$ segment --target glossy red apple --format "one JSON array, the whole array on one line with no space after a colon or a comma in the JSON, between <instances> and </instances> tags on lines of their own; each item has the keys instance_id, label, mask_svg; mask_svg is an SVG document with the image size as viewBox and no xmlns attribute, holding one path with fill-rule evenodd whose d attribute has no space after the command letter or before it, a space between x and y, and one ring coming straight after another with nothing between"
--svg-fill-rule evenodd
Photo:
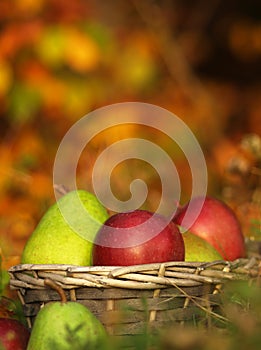
<instances>
[{"instance_id":1,"label":"glossy red apple","mask_svg":"<svg viewBox=\"0 0 261 350\"><path fill-rule=\"evenodd\" d=\"M158 262L175 261L183 261L185 256L184 249L184 242L181 234L178 228L172 221L168 222L165 217L158 214L154 214L145 210L135 210L131 212L118 213L110 217L104 224L97 233L93 247L93 265L118 266L125 266Z\"/></svg>"},{"instance_id":2,"label":"glossy red apple","mask_svg":"<svg viewBox=\"0 0 261 350\"><path fill-rule=\"evenodd\" d=\"M186 230L188 230L209 242L221 255L224 260L231 261L245 256L245 243L240 224L235 214L230 207L229 207L221 200L211 197L195 197L188 203L179 209L173 220L178 225L179 225ZM198 216L191 226L190 214L191 213L201 207L202 204L202 208ZM188 216L184 219L186 212L188 212ZM188 211L188 206L190 206L190 213Z\"/></svg>"},{"instance_id":3,"label":"glossy red apple","mask_svg":"<svg viewBox=\"0 0 261 350\"><path fill-rule=\"evenodd\" d=\"M0 349L7 350L26 350L30 334L29 330L20 322L18 320L9 318L0 318Z\"/></svg>"}]
</instances>

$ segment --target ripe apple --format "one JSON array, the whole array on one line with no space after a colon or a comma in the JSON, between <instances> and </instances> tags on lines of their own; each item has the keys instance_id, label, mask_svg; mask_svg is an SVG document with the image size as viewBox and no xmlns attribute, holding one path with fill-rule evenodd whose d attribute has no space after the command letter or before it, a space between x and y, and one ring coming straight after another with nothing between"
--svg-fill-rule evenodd
<instances>
[{"instance_id":1,"label":"ripe apple","mask_svg":"<svg viewBox=\"0 0 261 350\"><path fill-rule=\"evenodd\" d=\"M188 230L209 242L222 256L224 260L231 261L245 256L245 243L240 224L233 210L220 200L212 197L195 197L188 203L185 206L181 207L172 220L178 225L179 225L186 230ZM199 206L203 206L196 220L191 225L190 214L191 213L199 208ZM184 218L187 211L188 217ZM190 212L189 214L188 207L190 205Z\"/></svg>"},{"instance_id":2,"label":"ripe apple","mask_svg":"<svg viewBox=\"0 0 261 350\"><path fill-rule=\"evenodd\" d=\"M7 318L0 318L0 349L7 350L26 350L30 334L29 330L19 321L15 319Z\"/></svg>"},{"instance_id":3,"label":"ripe apple","mask_svg":"<svg viewBox=\"0 0 261 350\"><path fill-rule=\"evenodd\" d=\"M184 261L184 244L182 236L177 226L172 221L168 222L166 218L161 215L144 210L139 209L129 212L115 214L110 217L99 230L95 238L93 249L93 265L118 266L125 266L158 262L175 261Z\"/></svg>"},{"instance_id":4,"label":"ripe apple","mask_svg":"<svg viewBox=\"0 0 261 350\"><path fill-rule=\"evenodd\" d=\"M182 234L185 246L185 261L190 261L209 262L217 260L220 260L224 259L222 257L216 249L208 242L204 239L193 233L189 231L187 231Z\"/></svg>"}]
</instances>

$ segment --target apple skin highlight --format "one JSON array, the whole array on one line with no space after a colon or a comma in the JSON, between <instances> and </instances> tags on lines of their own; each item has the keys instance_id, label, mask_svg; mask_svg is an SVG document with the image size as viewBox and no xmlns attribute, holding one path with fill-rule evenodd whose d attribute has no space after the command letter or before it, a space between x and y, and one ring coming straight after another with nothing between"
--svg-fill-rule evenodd
<instances>
[{"instance_id":1,"label":"apple skin highlight","mask_svg":"<svg viewBox=\"0 0 261 350\"><path fill-rule=\"evenodd\" d=\"M111 216L104 224L98 232L95 239L92 256L93 258L93 265L116 266L125 266L150 263L154 263L170 261L184 261L185 255L184 242L181 234L178 228L172 221L168 222L164 217L158 214L154 214L145 210L135 210L131 212L119 213ZM137 225L143 224L142 229Z\"/></svg>"}]
</instances>

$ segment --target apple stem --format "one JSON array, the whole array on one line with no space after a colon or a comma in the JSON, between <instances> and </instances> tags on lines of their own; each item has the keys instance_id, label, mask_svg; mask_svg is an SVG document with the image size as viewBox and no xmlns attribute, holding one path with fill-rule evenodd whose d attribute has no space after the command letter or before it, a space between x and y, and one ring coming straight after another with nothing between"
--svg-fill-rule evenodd
<instances>
[{"instance_id":1,"label":"apple stem","mask_svg":"<svg viewBox=\"0 0 261 350\"><path fill-rule=\"evenodd\" d=\"M49 287L55 290L59 295L61 299L61 303L65 303L67 302L67 298L65 293L62 287L60 286L51 279L49 278L45 278L44 280L44 284Z\"/></svg>"},{"instance_id":2,"label":"apple stem","mask_svg":"<svg viewBox=\"0 0 261 350\"><path fill-rule=\"evenodd\" d=\"M178 200L175 200L174 203L174 207L176 208L176 212L175 212L174 216L178 214L180 209L182 208L182 206Z\"/></svg>"}]
</instances>

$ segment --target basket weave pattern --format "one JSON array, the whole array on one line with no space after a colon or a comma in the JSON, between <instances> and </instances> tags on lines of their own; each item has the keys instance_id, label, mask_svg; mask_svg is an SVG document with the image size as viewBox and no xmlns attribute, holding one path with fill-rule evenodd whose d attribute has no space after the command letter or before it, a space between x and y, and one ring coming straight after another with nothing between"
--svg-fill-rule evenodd
<instances>
[{"instance_id":1,"label":"basket weave pattern","mask_svg":"<svg viewBox=\"0 0 261 350\"><path fill-rule=\"evenodd\" d=\"M214 313L219 304L220 292L224 283L229 280L247 280L260 278L260 260L253 257L249 259L239 259L233 262L217 261L209 263L191 262L173 262L139 265L123 267L110 267L94 266L86 267L67 265L31 265L27 264L13 266L9 271L11 288L16 289L22 303L29 327L32 327L35 317L42 306L49 302L59 300L59 295L53 290L45 286L45 278L51 279L64 289L68 300L80 302L89 308L101 321L110 333L116 335L128 335L141 333L147 323L157 328L170 322L184 322L199 318L206 312Z\"/></svg>"}]
</instances>

